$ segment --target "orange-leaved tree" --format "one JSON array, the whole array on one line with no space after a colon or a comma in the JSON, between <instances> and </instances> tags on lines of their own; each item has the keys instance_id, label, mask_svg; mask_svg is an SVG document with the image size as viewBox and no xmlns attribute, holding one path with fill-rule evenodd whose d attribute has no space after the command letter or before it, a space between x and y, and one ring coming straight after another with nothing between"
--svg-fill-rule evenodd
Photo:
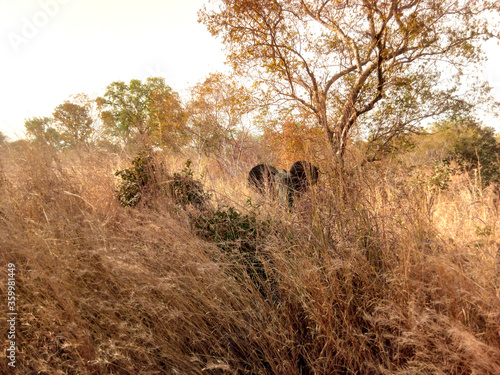
<instances>
[{"instance_id":1,"label":"orange-leaved tree","mask_svg":"<svg viewBox=\"0 0 500 375\"><path fill-rule=\"evenodd\" d=\"M89 144L93 130L93 120L87 108L83 105L81 105L67 101L64 102L64 103L56 107L53 114L53 117L56 128L59 132L63 141L68 145L72 146Z\"/></svg>"},{"instance_id":2,"label":"orange-leaved tree","mask_svg":"<svg viewBox=\"0 0 500 375\"><path fill-rule=\"evenodd\" d=\"M199 12L200 19L213 35L220 36L226 47L228 60L238 73L250 76L266 90L266 100L282 107L289 104L313 115L338 158L342 163L348 141L357 125L370 124L376 127L388 126L391 135L411 131L415 120L471 110L471 99L475 98L484 101L484 91L477 90L485 79L464 82L463 69L479 64L483 56L482 47L484 40L498 36L499 23L491 22L498 19L500 8L499 1L479 0L385 0L381 1L363 0L221 0L218 6L210 9L205 7ZM374 108L380 116L373 118Z\"/></svg>"},{"instance_id":3,"label":"orange-leaved tree","mask_svg":"<svg viewBox=\"0 0 500 375\"><path fill-rule=\"evenodd\" d=\"M212 73L203 81L194 86L191 90L191 99L187 107L189 115L188 122L193 144L199 155L206 154L214 155L220 167L232 174L237 173L242 157L248 150L248 144L251 139L252 115L256 108L255 102L251 90L240 83L232 77L228 77L221 73Z\"/></svg>"},{"instance_id":4,"label":"orange-leaved tree","mask_svg":"<svg viewBox=\"0 0 500 375\"><path fill-rule=\"evenodd\" d=\"M321 145L321 128L308 126L307 121L301 121L293 117L285 117L279 120L269 121L262 126L264 143L278 165L284 168L299 160L309 160L321 157L320 153Z\"/></svg>"}]
</instances>

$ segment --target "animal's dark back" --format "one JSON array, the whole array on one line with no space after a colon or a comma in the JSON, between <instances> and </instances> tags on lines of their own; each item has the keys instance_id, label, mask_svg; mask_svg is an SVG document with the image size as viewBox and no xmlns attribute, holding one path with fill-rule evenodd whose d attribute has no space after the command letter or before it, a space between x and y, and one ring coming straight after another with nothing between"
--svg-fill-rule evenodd
<instances>
[{"instance_id":1,"label":"animal's dark back","mask_svg":"<svg viewBox=\"0 0 500 375\"><path fill-rule=\"evenodd\" d=\"M262 193L265 193L266 187L274 184L274 176L279 172L276 168L270 165L264 164L259 164L252 168L249 173L248 178L248 183L251 188L253 188Z\"/></svg>"},{"instance_id":2,"label":"animal's dark back","mask_svg":"<svg viewBox=\"0 0 500 375\"><path fill-rule=\"evenodd\" d=\"M319 171L317 167L310 163L306 161L297 161L292 165L290 169L290 173L292 184L293 189L297 192L305 192L309 186L316 184L319 176Z\"/></svg>"}]
</instances>

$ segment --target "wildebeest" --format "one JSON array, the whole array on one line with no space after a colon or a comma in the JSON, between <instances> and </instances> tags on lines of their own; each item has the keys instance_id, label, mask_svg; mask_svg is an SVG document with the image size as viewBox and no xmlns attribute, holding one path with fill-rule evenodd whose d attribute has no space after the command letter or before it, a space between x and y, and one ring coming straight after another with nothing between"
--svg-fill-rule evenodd
<instances>
[{"instance_id":1,"label":"wildebeest","mask_svg":"<svg viewBox=\"0 0 500 375\"><path fill-rule=\"evenodd\" d=\"M319 174L317 167L306 161L297 161L292 166L289 173L282 169L277 169L270 165L264 164L260 164L252 168L249 173L248 180L249 186L261 194L269 196L274 199L278 199L279 203L284 206L293 207L294 195L300 195L306 192L310 186L316 184Z\"/></svg>"}]
</instances>

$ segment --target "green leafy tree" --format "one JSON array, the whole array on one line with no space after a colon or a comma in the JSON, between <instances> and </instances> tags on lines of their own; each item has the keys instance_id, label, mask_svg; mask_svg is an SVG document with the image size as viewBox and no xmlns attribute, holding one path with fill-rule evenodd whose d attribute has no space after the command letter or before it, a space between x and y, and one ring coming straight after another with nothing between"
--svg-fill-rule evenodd
<instances>
[{"instance_id":1,"label":"green leafy tree","mask_svg":"<svg viewBox=\"0 0 500 375\"><path fill-rule=\"evenodd\" d=\"M120 138L126 143L134 141L151 145L166 146L177 148L183 145L186 140L185 127L186 115L179 97L165 82L163 78L153 77L147 79L144 83L139 80L131 80L129 84L121 81L114 82L109 85L104 96L96 100L102 110L102 120L112 134Z\"/></svg>"},{"instance_id":2,"label":"green leafy tree","mask_svg":"<svg viewBox=\"0 0 500 375\"><path fill-rule=\"evenodd\" d=\"M486 186L493 182L498 182L500 179L500 146L495 137L494 128L482 126L473 120L467 119L456 119L442 122L435 124L432 129L440 137L445 139L447 144L446 160L455 160L461 168L470 173L478 173L481 179L482 185Z\"/></svg>"},{"instance_id":3,"label":"green leafy tree","mask_svg":"<svg viewBox=\"0 0 500 375\"><path fill-rule=\"evenodd\" d=\"M417 0L358 1L338 0L222 0L217 8L204 8L199 12L201 22L205 24L213 35L220 36L228 51L228 59L237 73L251 76L266 90L266 101L284 106L299 107L313 115L337 157L342 161L349 138L360 124L371 128L370 132L379 136L403 133L426 117L442 115L450 116L450 112L471 110L470 103L474 96L484 98L486 88L479 83L466 92L462 89L464 67L482 62L481 42L498 34L498 24L490 21L498 17L500 6L498 1L476 0L453 1Z\"/></svg>"},{"instance_id":4,"label":"green leafy tree","mask_svg":"<svg viewBox=\"0 0 500 375\"><path fill-rule=\"evenodd\" d=\"M49 117L34 117L25 120L25 127L28 137L39 143L44 144L48 144L57 147L61 147L61 136L58 132L53 126L53 119Z\"/></svg>"}]
</instances>

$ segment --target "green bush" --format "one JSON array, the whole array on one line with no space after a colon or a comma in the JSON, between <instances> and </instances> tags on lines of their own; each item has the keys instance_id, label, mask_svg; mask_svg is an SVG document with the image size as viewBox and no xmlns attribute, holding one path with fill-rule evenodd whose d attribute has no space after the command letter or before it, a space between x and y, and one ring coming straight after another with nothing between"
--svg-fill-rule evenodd
<instances>
[{"instance_id":1,"label":"green bush","mask_svg":"<svg viewBox=\"0 0 500 375\"><path fill-rule=\"evenodd\" d=\"M220 249L224 250L230 261L236 261L236 264L243 264L249 277L253 280L259 290L265 295L267 295L265 284L269 281L269 277L264 268L262 254L259 254L259 248L269 231L271 222L270 220L262 221L256 218L255 214L242 214L232 207L228 207L213 211L209 210L202 211L200 215L194 219L194 224L199 236L206 240L215 243Z\"/></svg>"},{"instance_id":2,"label":"green bush","mask_svg":"<svg viewBox=\"0 0 500 375\"><path fill-rule=\"evenodd\" d=\"M193 177L194 174L190 167L191 161L187 160L185 167L181 172L176 172L171 176L165 172L164 166L156 162L153 156L147 153L141 153L132 160L132 167L115 172L115 176L121 178L116 191L117 198L124 207L136 207L143 198L155 196L169 196L178 204L185 206L191 204L201 207L209 200L210 195L204 191L202 183Z\"/></svg>"},{"instance_id":3,"label":"green bush","mask_svg":"<svg viewBox=\"0 0 500 375\"><path fill-rule=\"evenodd\" d=\"M443 122L435 125L433 130L437 130L439 135L447 139L448 149L446 160L451 161L456 161L459 166L473 177L479 178L483 187L500 180L500 168L498 163L500 154L500 146L495 138L494 129L489 127L485 127L472 120L462 119Z\"/></svg>"},{"instance_id":4,"label":"green bush","mask_svg":"<svg viewBox=\"0 0 500 375\"><path fill-rule=\"evenodd\" d=\"M121 179L116 190L116 194L119 201L124 207L136 207L143 197L143 193L148 185L154 180L153 176L154 176L156 169L154 165L152 156L145 153L141 153L132 160L132 167L121 170L115 172L115 176L120 177Z\"/></svg>"},{"instance_id":5,"label":"green bush","mask_svg":"<svg viewBox=\"0 0 500 375\"><path fill-rule=\"evenodd\" d=\"M436 192L447 189L451 180L451 176L453 171L448 160L435 162L430 173L426 175L421 175L417 177L416 182L419 184L423 184L429 190Z\"/></svg>"},{"instance_id":6,"label":"green bush","mask_svg":"<svg viewBox=\"0 0 500 375\"><path fill-rule=\"evenodd\" d=\"M193 204L200 208L210 199L210 195L204 191L202 183L194 178L194 173L190 167L192 162L188 159L182 171L174 173L173 178L167 185L170 194L178 204L185 206L189 204Z\"/></svg>"}]
</instances>

